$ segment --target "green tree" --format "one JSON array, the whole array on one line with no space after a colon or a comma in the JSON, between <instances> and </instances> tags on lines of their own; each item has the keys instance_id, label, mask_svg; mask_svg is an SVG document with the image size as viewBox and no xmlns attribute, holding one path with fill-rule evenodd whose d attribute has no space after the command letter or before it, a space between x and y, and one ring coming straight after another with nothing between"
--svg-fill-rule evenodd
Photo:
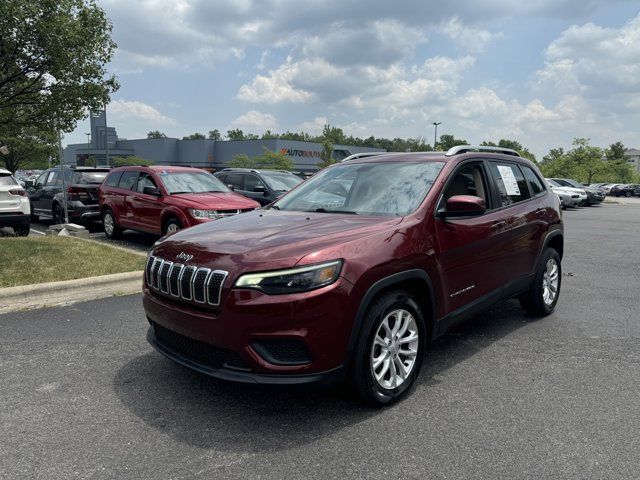
<instances>
[{"instance_id":1,"label":"green tree","mask_svg":"<svg viewBox=\"0 0 640 480\"><path fill-rule=\"evenodd\" d=\"M2 141L9 149L8 155L0 155L6 169L14 173L15 171L28 164L39 165L47 165L47 160L49 155L55 156L57 152L57 137L53 131L43 131L34 126L29 128L19 128L19 132L14 131L9 136L5 135Z\"/></svg>"},{"instance_id":2,"label":"green tree","mask_svg":"<svg viewBox=\"0 0 640 480\"><path fill-rule=\"evenodd\" d=\"M147 166L155 164L152 160L145 159L141 157L133 155L134 156L120 157L116 157L112 158L113 165L118 167L121 166Z\"/></svg>"},{"instance_id":3,"label":"green tree","mask_svg":"<svg viewBox=\"0 0 640 480\"><path fill-rule=\"evenodd\" d=\"M245 137L243 132L241 129L237 128L238 129L228 130L227 133L227 138L232 141L237 140L245 140Z\"/></svg>"},{"instance_id":4,"label":"green tree","mask_svg":"<svg viewBox=\"0 0 640 480\"><path fill-rule=\"evenodd\" d=\"M321 162L317 165L321 168L325 168L337 162L333 157L333 144L327 137L322 143Z\"/></svg>"},{"instance_id":5,"label":"green tree","mask_svg":"<svg viewBox=\"0 0 640 480\"><path fill-rule=\"evenodd\" d=\"M613 160L620 160L620 159L624 160L625 158L624 154L626 149L622 142L618 141L609 145L609 147L605 151L606 158L610 161Z\"/></svg>"},{"instance_id":6,"label":"green tree","mask_svg":"<svg viewBox=\"0 0 640 480\"><path fill-rule=\"evenodd\" d=\"M185 136L181 139L183 140L202 140L206 138L202 133L199 133L197 132L187 136Z\"/></svg>"},{"instance_id":7,"label":"green tree","mask_svg":"<svg viewBox=\"0 0 640 480\"><path fill-rule=\"evenodd\" d=\"M112 26L105 13L93 0L3 0L0 4L0 126L27 127L38 123L43 129L54 131L56 127L69 132L79 119L85 118L88 110L98 110L106 105L111 95L119 87L116 78L107 74L106 68L113 55L116 46L111 37ZM0 137L6 136L7 132L0 128Z\"/></svg>"},{"instance_id":8,"label":"green tree","mask_svg":"<svg viewBox=\"0 0 640 480\"><path fill-rule=\"evenodd\" d=\"M440 139L435 147L437 150L446 151L455 146L462 145L468 145L468 141L460 139L456 139L453 135L448 134L440 135Z\"/></svg>"},{"instance_id":9,"label":"green tree","mask_svg":"<svg viewBox=\"0 0 640 480\"><path fill-rule=\"evenodd\" d=\"M217 129L213 129L215 130L210 130L208 134L208 139L217 141L222 140L222 136L219 130Z\"/></svg>"},{"instance_id":10,"label":"green tree","mask_svg":"<svg viewBox=\"0 0 640 480\"><path fill-rule=\"evenodd\" d=\"M484 141L479 145L484 146L494 146L504 148L508 148L517 151L521 156L530 160L537 164L537 160L534 154L530 152L527 148L521 145L518 141L506 139L501 139L497 144L493 142L489 141Z\"/></svg>"},{"instance_id":11,"label":"green tree","mask_svg":"<svg viewBox=\"0 0 640 480\"><path fill-rule=\"evenodd\" d=\"M230 162L229 165L232 168L256 168L256 164L255 160L249 157L245 154L236 154Z\"/></svg>"},{"instance_id":12,"label":"green tree","mask_svg":"<svg viewBox=\"0 0 640 480\"><path fill-rule=\"evenodd\" d=\"M329 140L333 144L345 144L346 140L345 134L342 129L337 127L333 127L327 124L323 128L321 139L323 140Z\"/></svg>"},{"instance_id":13,"label":"green tree","mask_svg":"<svg viewBox=\"0 0 640 480\"><path fill-rule=\"evenodd\" d=\"M164 133L157 130L154 130L147 133L147 139L158 139L167 138L167 137Z\"/></svg>"},{"instance_id":14,"label":"green tree","mask_svg":"<svg viewBox=\"0 0 640 480\"><path fill-rule=\"evenodd\" d=\"M289 171L293 169L293 162L288 157L281 153L272 151L264 147L262 154L254 158L255 168L264 169L285 170Z\"/></svg>"}]
</instances>

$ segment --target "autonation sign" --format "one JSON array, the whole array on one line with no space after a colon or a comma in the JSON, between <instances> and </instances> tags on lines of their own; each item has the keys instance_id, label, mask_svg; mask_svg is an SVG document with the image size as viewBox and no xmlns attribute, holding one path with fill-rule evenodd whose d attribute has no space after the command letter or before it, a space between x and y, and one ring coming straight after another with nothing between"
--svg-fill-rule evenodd
<instances>
[{"instance_id":1,"label":"autonation sign","mask_svg":"<svg viewBox=\"0 0 640 480\"><path fill-rule=\"evenodd\" d=\"M301 157L320 158L321 156L321 151L315 151L295 149L283 148L280 151L280 153L287 156L296 157Z\"/></svg>"}]
</instances>

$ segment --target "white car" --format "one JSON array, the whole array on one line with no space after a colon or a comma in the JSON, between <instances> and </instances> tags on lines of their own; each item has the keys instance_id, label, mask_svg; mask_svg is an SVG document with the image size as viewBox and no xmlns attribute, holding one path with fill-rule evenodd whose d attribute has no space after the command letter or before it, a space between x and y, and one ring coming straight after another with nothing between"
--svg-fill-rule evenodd
<instances>
[{"instance_id":1,"label":"white car","mask_svg":"<svg viewBox=\"0 0 640 480\"><path fill-rule=\"evenodd\" d=\"M585 202L586 202L587 196L586 191L576 188L562 186L550 179L545 179L550 189L559 197L563 208L576 207Z\"/></svg>"},{"instance_id":2,"label":"white car","mask_svg":"<svg viewBox=\"0 0 640 480\"><path fill-rule=\"evenodd\" d=\"M24 188L17 182L9 171L0 168L0 228L8 227L12 227L17 236L28 236L30 229L30 217L31 211L29 199Z\"/></svg>"}]
</instances>

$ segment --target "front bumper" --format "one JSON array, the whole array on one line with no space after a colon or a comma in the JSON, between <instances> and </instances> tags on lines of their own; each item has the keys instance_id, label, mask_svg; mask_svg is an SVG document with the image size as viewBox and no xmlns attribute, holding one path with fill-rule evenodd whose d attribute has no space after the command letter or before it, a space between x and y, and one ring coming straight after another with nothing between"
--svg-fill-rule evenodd
<instances>
[{"instance_id":1,"label":"front bumper","mask_svg":"<svg viewBox=\"0 0 640 480\"><path fill-rule=\"evenodd\" d=\"M2 212L0 215L0 228L5 227L25 227L30 225L30 214L16 213L11 212L9 213Z\"/></svg>"},{"instance_id":2,"label":"front bumper","mask_svg":"<svg viewBox=\"0 0 640 480\"><path fill-rule=\"evenodd\" d=\"M242 371L222 366L217 368L197 361L169 348L158 341L154 332L154 328L150 327L147 333L147 341L161 354L179 364L191 369L212 377L228 381L257 384L272 385L316 385L322 387L328 387L341 382L345 377L345 370L342 365L331 370L317 373L284 375L255 373L248 371Z\"/></svg>"},{"instance_id":3,"label":"front bumper","mask_svg":"<svg viewBox=\"0 0 640 480\"><path fill-rule=\"evenodd\" d=\"M208 307L196 305L162 295L144 285L143 305L152 329L149 342L159 351L182 364L216 377L258 383L310 383L323 382L320 378L337 371L346 363L348 345L358 302L348 300L352 284L340 277L334 284L310 292L286 295L268 295L252 290L224 289L221 307ZM202 348L236 356L230 368L223 362L210 361L209 351L203 353ZM305 353L285 362L276 350L276 355L270 356L268 351L276 345L282 347L287 355L301 351Z\"/></svg>"}]
</instances>

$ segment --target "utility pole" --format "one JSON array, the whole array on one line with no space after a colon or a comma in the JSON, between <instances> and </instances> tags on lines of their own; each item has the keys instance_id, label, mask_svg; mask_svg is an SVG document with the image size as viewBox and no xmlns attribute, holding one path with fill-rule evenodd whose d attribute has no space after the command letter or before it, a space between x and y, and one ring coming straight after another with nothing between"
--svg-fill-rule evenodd
<instances>
[{"instance_id":1,"label":"utility pole","mask_svg":"<svg viewBox=\"0 0 640 480\"><path fill-rule=\"evenodd\" d=\"M439 125L443 122L433 122L434 128L435 126L434 135L434 139L433 148L434 152L436 150L437 136L437 131L438 125Z\"/></svg>"},{"instance_id":2,"label":"utility pole","mask_svg":"<svg viewBox=\"0 0 640 480\"><path fill-rule=\"evenodd\" d=\"M106 104L104 109L105 127L105 144L106 162L107 166L110 166L109 154L108 147L108 134L107 117Z\"/></svg>"},{"instance_id":3,"label":"utility pole","mask_svg":"<svg viewBox=\"0 0 640 480\"><path fill-rule=\"evenodd\" d=\"M62 183L62 187L64 215L64 220L65 224L69 223L68 217L67 198L67 192L65 178L64 163L62 146L61 142L62 138L62 134L60 129L58 127L58 148L59 152L60 164Z\"/></svg>"}]
</instances>

